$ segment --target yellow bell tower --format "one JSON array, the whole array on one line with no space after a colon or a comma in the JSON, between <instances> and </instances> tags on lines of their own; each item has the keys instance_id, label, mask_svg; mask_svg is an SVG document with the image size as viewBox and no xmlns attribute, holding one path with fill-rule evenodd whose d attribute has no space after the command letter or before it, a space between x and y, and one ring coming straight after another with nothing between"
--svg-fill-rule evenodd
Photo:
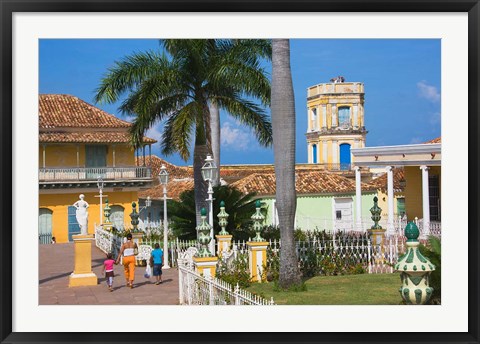
<instances>
[{"instance_id":1,"label":"yellow bell tower","mask_svg":"<svg viewBox=\"0 0 480 344\"><path fill-rule=\"evenodd\" d=\"M350 170L352 161L350 149L364 147L367 132L364 126L364 84L359 82L345 82L344 78L340 76L330 80L330 82L312 86L307 89L307 104L308 126L306 135L308 148L308 163L324 165L327 170Z\"/></svg>"}]
</instances>

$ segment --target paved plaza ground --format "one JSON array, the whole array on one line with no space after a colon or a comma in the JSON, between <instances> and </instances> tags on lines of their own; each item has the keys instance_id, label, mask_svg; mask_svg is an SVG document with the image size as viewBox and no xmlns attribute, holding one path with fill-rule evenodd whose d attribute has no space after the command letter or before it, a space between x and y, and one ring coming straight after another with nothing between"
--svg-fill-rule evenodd
<instances>
[{"instance_id":1,"label":"paved plaza ground","mask_svg":"<svg viewBox=\"0 0 480 344\"><path fill-rule=\"evenodd\" d=\"M101 269L106 255L92 244L92 270L97 275L99 284L94 286L76 287L68 287L69 277L74 267L74 247L72 243L63 244L39 245L39 305L126 305L130 304L139 305L178 305L178 271L175 267L163 271L163 283L159 285L153 284L154 278L146 279L143 275L146 267L136 267L134 289L126 288L122 265L115 265L114 292L109 292Z\"/></svg>"}]
</instances>

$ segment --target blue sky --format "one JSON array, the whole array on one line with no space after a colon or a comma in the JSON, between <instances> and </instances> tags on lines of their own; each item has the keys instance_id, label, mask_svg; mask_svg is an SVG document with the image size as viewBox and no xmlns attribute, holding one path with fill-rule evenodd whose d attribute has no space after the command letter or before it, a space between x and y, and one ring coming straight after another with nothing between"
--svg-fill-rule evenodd
<instances>
[{"instance_id":1,"label":"blue sky","mask_svg":"<svg viewBox=\"0 0 480 344\"><path fill-rule=\"evenodd\" d=\"M296 39L291 41L291 64L295 98L296 120L296 162L307 163L307 148L305 135L307 128L306 93L307 87L327 82L333 77L341 75L348 81L365 83L365 125L368 132L365 145L372 146L420 143L440 136L441 100L441 40L401 39L390 40L380 39ZM39 60L39 93L53 93L74 95L92 104L95 91L102 77L113 63L134 52L159 49L158 40L88 39L41 39L40 43ZM273 163L273 148L260 148L249 128L238 124L233 118L222 112L221 117L222 135L221 164L246 164ZM177 165L191 164L192 160L185 162L177 154L164 158ZM117 109L119 104L96 106L121 118ZM162 128L161 122L146 134L159 140ZM158 143L152 147L152 153L161 156ZM266 70L271 74L271 66L267 63Z\"/></svg>"}]
</instances>

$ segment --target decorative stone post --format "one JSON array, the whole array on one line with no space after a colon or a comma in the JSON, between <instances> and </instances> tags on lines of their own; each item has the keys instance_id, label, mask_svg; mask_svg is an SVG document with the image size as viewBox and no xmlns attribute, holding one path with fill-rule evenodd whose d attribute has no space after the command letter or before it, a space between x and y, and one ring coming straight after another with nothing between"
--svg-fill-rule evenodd
<instances>
[{"instance_id":1,"label":"decorative stone post","mask_svg":"<svg viewBox=\"0 0 480 344\"><path fill-rule=\"evenodd\" d=\"M384 236L385 230L377 223L380 221L381 217L380 215L382 210L378 205L378 198L375 196L373 200L374 201L374 205L370 210L371 214L372 214L371 218L374 222L374 224L369 230L369 232L371 239L373 245L379 245L383 247Z\"/></svg>"},{"instance_id":2,"label":"decorative stone post","mask_svg":"<svg viewBox=\"0 0 480 344\"><path fill-rule=\"evenodd\" d=\"M139 214L136 210L136 203L134 202L132 202L132 213L130 214L132 227L132 232L137 232L138 230L138 226L139 222L138 217L139 219Z\"/></svg>"},{"instance_id":3,"label":"decorative stone post","mask_svg":"<svg viewBox=\"0 0 480 344\"><path fill-rule=\"evenodd\" d=\"M220 201L220 212L217 216L219 220L219 224L221 228L221 230L218 235L215 236L217 240L218 244L217 252L217 256L221 257L223 251L229 252L231 247L232 237L225 229L228 223L227 219L229 215L225 210L225 205L224 201Z\"/></svg>"},{"instance_id":4,"label":"decorative stone post","mask_svg":"<svg viewBox=\"0 0 480 344\"><path fill-rule=\"evenodd\" d=\"M106 205L105 205L103 213L104 215L103 228L106 230L111 231L113 226L109 219L110 217L110 212L111 208L110 208L108 199L106 199L105 202Z\"/></svg>"},{"instance_id":5,"label":"decorative stone post","mask_svg":"<svg viewBox=\"0 0 480 344\"><path fill-rule=\"evenodd\" d=\"M414 304L419 305L427 303L431 297L433 292L433 288L429 286L430 273L435 270L435 266L425 257L420 252L418 248L419 244L418 238L420 234L418 227L413 222L409 222L405 228L405 232L407 249L406 254L400 257L394 269L401 272L401 279L402 285L399 291L403 299L408 304Z\"/></svg>"},{"instance_id":6,"label":"decorative stone post","mask_svg":"<svg viewBox=\"0 0 480 344\"><path fill-rule=\"evenodd\" d=\"M196 272L204 276L214 277L216 273L216 266L218 261L217 257L212 255L208 248L208 245L212 239L210 236L210 230L211 226L207 223L206 218L207 212L205 208L201 208L201 224L196 227L198 234L198 240L201 246L200 250L193 258L194 263Z\"/></svg>"},{"instance_id":7,"label":"decorative stone post","mask_svg":"<svg viewBox=\"0 0 480 344\"><path fill-rule=\"evenodd\" d=\"M94 238L94 234L80 234L78 235L74 235L72 236L74 243L74 270L69 277L69 287L84 286L97 285L98 281L97 276L93 273L92 269L91 258L91 248Z\"/></svg>"},{"instance_id":8,"label":"decorative stone post","mask_svg":"<svg viewBox=\"0 0 480 344\"><path fill-rule=\"evenodd\" d=\"M266 251L269 244L266 240L261 237L260 233L263 227L263 222L265 218L260 212L261 206L260 200L256 200L256 212L251 218L254 222L253 227L257 235L251 241L247 242L247 246L249 251L249 267L251 280L254 281L261 282L266 280L266 276L264 276L263 271L264 266L266 266L267 259L266 258Z\"/></svg>"}]
</instances>

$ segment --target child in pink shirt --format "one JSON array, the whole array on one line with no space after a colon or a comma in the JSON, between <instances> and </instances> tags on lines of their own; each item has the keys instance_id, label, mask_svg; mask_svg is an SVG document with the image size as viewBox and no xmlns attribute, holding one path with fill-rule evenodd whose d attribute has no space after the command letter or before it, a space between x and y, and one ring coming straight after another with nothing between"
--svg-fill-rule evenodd
<instances>
[{"instance_id":1,"label":"child in pink shirt","mask_svg":"<svg viewBox=\"0 0 480 344\"><path fill-rule=\"evenodd\" d=\"M113 291L113 287L114 269L114 265L115 261L112 257L112 253L108 253L107 255L107 259L104 261L103 270L105 273L105 275L107 282L108 287L110 291Z\"/></svg>"}]
</instances>

